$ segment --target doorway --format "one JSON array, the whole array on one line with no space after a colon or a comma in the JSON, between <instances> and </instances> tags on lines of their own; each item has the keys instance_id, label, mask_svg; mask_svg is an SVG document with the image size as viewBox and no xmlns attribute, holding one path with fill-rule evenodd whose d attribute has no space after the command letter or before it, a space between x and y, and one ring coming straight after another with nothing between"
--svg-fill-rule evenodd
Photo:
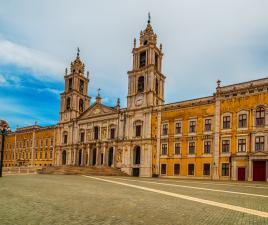
<instances>
[{"instance_id":1,"label":"doorway","mask_svg":"<svg viewBox=\"0 0 268 225\"><path fill-rule=\"evenodd\" d=\"M253 181L266 181L266 161L253 161Z\"/></svg>"},{"instance_id":2,"label":"doorway","mask_svg":"<svg viewBox=\"0 0 268 225\"><path fill-rule=\"evenodd\" d=\"M62 165L66 165L66 152L65 149L62 153Z\"/></svg>"},{"instance_id":3,"label":"doorway","mask_svg":"<svg viewBox=\"0 0 268 225\"><path fill-rule=\"evenodd\" d=\"M94 147L92 155L92 165L95 166L96 164L96 150Z\"/></svg>"},{"instance_id":4,"label":"doorway","mask_svg":"<svg viewBox=\"0 0 268 225\"><path fill-rule=\"evenodd\" d=\"M78 166L81 166L82 162L82 150L79 150L79 155Z\"/></svg>"},{"instance_id":5,"label":"doorway","mask_svg":"<svg viewBox=\"0 0 268 225\"><path fill-rule=\"evenodd\" d=\"M108 166L111 167L113 163L113 148L112 146L109 150L108 157Z\"/></svg>"},{"instance_id":6,"label":"doorway","mask_svg":"<svg viewBox=\"0 0 268 225\"><path fill-rule=\"evenodd\" d=\"M136 177L139 177L140 169L138 168L133 168L133 170L132 175Z\"/></svg>"},{"instance_id":7,"label":"doorway","mask_svg":"<svg viewBox=\"0 0 268 225\"><path fill-rule=\"evenodd\" d=\"M245 167L238 167L238 181L245 181Z\"/></svg>"}]
</instances>

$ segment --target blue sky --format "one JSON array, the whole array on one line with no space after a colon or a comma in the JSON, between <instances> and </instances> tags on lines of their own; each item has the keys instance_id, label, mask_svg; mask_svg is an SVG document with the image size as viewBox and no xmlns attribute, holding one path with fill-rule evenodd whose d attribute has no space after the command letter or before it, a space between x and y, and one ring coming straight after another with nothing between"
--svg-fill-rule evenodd
<instances>
[{"instance_id":1,"label":"blue sky","mask_svg":"<svg viewBox=\"0 0 268 225\"><path fill-rule=\"evenodd\" d=\"M75 58L77 45L81 51L80 55L90 73L89 96L95 97L99 87L105 104L114 105L118 96L121 98L122 105L126 107L127 83L127 71L131 69L132 57L131 53L134 37L139 38L139 32L146 27L147 13L151 11L152 25L158 36L158 44L162 42L164 55L163 64L163 72L167 77L165 87L165 98L167 103L210 95L214 92L217 79L221 79L223 85L266 77L268 73L268 1L254 0L216 0L171 0L167 1L155 0L105 0L92 1L80 0L53 0L39 1L29 0L19 1L10 0L0 2L0 119L6 119L12 128L34 124L35 120L40 125L57 124L59 112L59 94L63 89L63 79L65 68L70 66L70 62Z\"/></svg>"}]
</instances>

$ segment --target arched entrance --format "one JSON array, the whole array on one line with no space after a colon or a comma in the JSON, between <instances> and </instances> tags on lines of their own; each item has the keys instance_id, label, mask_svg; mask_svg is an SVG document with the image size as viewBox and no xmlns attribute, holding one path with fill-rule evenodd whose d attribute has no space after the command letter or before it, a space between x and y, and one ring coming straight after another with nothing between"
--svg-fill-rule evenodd
<instances>
[{"instance_id":1,"label":"arched entrance","mask_svg":"<svg viewBox=\"0 0 268 225\"><path fill-rule=\"evenodd\" d=\"M113 148L112 146L109 150L108 155L108 166L111 167L113 163Z\"/></svg>"},{"instance_id":2,"label":"arched entrance","mask_svg":"<svg viewBox=\"0 0 268 225\"><path fill-rule=\"evenodd\" d=\"M94 147L92 154L92 165L95 166L96 164L96 150Z\"/></svg>"},{"instance_id":3,"label":"arched entrance","mask_svg":"<svg viewBox=\"0 0 268 225\"><path fill-rule=\"evenodd\" d=\"M62 165L66 165L66 152L65 149L62 153Z\"/></svg>"},{"instance_id":4,"label":"arched entrance","mask_svg":"<svg viewBox=\"0 0 268 225\"><path fill-rule=\"evenodd\" d=\"M139 176L140 172L139 163L140 165L140 160L141 150L140 146L136 146L133 151L133 162L134 166L137 166L133 168L132 175L135 176Z\"/></svg>"},{"instance_id":5,"label":"arched entrance","mask_svg":"<svg viewBox=\"0 0 268 225\"><path fill-rule=\"evenodd\" d=\"M80 166L82 162L82 150L79 150L78 164L78 166Z\"/></svg>"}]
</instances>

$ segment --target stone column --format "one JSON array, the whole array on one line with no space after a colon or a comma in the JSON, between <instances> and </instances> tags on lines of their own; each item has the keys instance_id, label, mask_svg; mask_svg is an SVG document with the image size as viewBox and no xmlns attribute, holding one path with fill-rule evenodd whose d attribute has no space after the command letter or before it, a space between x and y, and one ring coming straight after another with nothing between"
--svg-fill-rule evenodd
<instances>
[{"instance_id":1,"label":"stone column","mask_svg":"<svg viewBox=\"0 0 268 225\"><path fill-rule=\"evenodd\" d=\"M103 166L107 166L108 165L107 158L107 145L105 142L103 149Z\"/></svg>"},{"instance_id":2,"label":"stone column","mask_svg":"<svg viewBox=\"0 0 268 225\"><path fill-rule=\"evenodd\" d=\"M75 147L74 149L74 159L73 163L74 167L76 164L76 156L77 152Z\"/></svg>"},{"instance_id":3,"label":"stone column","mask_svg":"<svg viewBox=\"0 0 268 225\"><path fill-rule=\"evenodd\" d=\"M100 164L100 152L101 148L100 150L100 144L97 144L96 147L96 166L99 166Z\"/></svg>"},{"instance_id":4,"label":"stone column","mask_svg":"<svg viewBox=\"0 0 268 225\"><path fill-rule=\"evenodd\" d=\"M161 150L160 152L161 146L161 111L158 112L157 121L157 144L156 149L157 147L156 152L157 150L156 155L156 159L155 172L156 174L160 174L160 168L159 170L160 164L160 154Z\"/></svg>"},{"instance_id":5,"label":"stone column","mask_svg":"<svg viewBox=\"0 0 268 225\"><path fill-rule=\"evenodd\" d=\"M81 150L81 165L79 166L84 166L84 146Z\"/></svg>"},{"instance_id":6,"label":"stone column","mask_svg":"<svg viewBox=\"0 0 268 225\"><path fill-rule=\"evenodd\" d=\"M236 165L236 160L232 160L232 164L231 162L232 168L232 172L231 170L232 176L232 180L237 180L237 177L236 168L237 170Z\"/></svg>"},{"instance_id":7,"label":"stone column","mask_svg":"<svg viewBox=\"0 0 268 225\"><path fill-rule=\"evenodd\" d=\"M90 154L90 149L88 144L87 146L87 151L88 155L87 162L87 166L91 165L90 164L90 157L91 159Z\"/></svg>"}]
</instances>

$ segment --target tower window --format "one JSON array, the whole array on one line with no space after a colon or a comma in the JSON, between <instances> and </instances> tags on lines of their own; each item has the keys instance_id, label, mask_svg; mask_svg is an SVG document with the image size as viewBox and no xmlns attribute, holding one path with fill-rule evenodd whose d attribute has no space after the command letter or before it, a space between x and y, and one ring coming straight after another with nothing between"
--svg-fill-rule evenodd
<instances>
[{"instance_id":1,"label":"tower window","mask_svg":"<svg viewBox=\"0 0 268 225\"><path fill-rule=\"evenodd\" d=\"M82 112L84 111L84 102L81 98L79 101L79 111Z\"/></svg>"},{"instance_id":2,"label":"tower window","mask_svg":"<svg viewBox=\"0 0 268 225\"><path fill-rule=\"evenodd\" d=\"M73 88L73 82L71 81L73 81L71 77L69 80L69 90L70 92Z\"/></svg>"},{"instance_id":3,"label":"tower window","mask_svg":"<svg viewBox=\"0 0 268 225\"><path fill-rule=\"evenodd\" d=\"M71 101L70 97L67 98L66 108L68 111L71 107Z\"/></svg>"},{"instance_id":4,"label":"tower window","mask_svg":"<svg viewBox=\"0 0 268 225\"><path fill-rule=\"evenodd\" d=\"M143 45L147 45L148 43L148 41L146 39L143 44Z\"/></svg>"},{"instance_id":5,"label":"tower window","mask_svg":"<svg viewBox=\"0 0 268 225\"><path fill-rule=\"evenodd\" d=\"M84 90L84 81L82 80L80 80L79 91L79 92L83 94Z\"/></svg>"},{"instance_id":6,"label":"tower window","mask_svg":"<svg viewBox=\"0 0 268 225\"><path fill-rule=\"evenodd\" d=\"M138 79L138 92L143 92L144 90L144 76L140 76Z\"/></svg>"},{"instance_id":7,"label":"tower window","mask_svg":"<svg viewBox=\"0 0 268 225\"><path fill-rule=\"evenodd\" d=\"M159 92L159 84L158 79L156 79L155 90L155 91L158 96Z\"/></svg>"},{"instance_id":8,"label":"tower window","mask_svg":"<svg viewBox=\"0 0 268 225\"><path fill-rule=\"evenodd\" d=\"M155 66L157 70L158 68L158 56L155 52Z\"/></svg>"},{"instance_id":9,"label":"tower window","mask_svg":"<svg viewBox=\"0 0 268 225\"><path fill-rule=\"evenodd\" d=\"M145 66L146 64L146 52L145 51L141 53L140 54L140 59L139 68L141 68Z\"/></svg>"}]
</instances>

